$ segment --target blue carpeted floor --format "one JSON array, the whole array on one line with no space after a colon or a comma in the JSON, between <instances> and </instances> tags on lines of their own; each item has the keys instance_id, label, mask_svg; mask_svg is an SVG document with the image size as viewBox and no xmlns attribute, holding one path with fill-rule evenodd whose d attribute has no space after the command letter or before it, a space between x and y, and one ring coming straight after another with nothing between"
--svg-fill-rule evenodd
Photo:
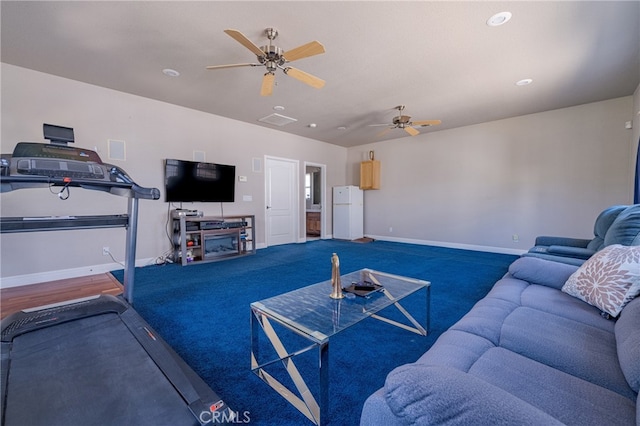
<instances>
[{"instance_id":1,"label":"blue carpeted floor","mask_svg":"<svg viewBox=\"0 0 640 426\"><path fill-rule=\"evenodd\" d=\"M373 319L365 320L330 339L330 386L329 425L358 425L361 408L367 396L383 386L387 373L401 364L414 361L425 352L440 334L460 318L481 298L505 272L516 256L482 252L378 241L365 244L332 240L322 240L307 243L268 247L251 256L185 267L175 265L153 266L136 269L134 296L134 307L223 399L235 411L246 412L253 425L300 425L311 424L307 419L250 371L250 303L331 278L331 253L339 254L341 273L368 268L425 280L431 282L431 327L426 338ZM426 317L423 292L403 300L402 305L418 319ZM298 366L303 373L312 371L316 352L303 354ZM309 378L311 387L317 382L316 374ZM113 274L122 281L122 270ZM391 306L384 312L393 315Z\"/></svg>"}]
</instances>

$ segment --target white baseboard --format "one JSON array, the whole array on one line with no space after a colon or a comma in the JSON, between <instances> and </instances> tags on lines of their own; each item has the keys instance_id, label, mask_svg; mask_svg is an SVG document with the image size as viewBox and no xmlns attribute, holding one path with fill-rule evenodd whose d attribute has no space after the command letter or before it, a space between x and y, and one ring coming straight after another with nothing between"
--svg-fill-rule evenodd
<instances>
[{"instance_id":1,"label":"white baseboard","mask_svg":"<svg viewBox=\"0 0 640 426\"><path fill-rule=\"evenodd\" d=\"M402 238L396 238L387 236L367 235L365 236L375 240L404 243L422 245L426 245L449 248L471 250L504 254L520 255L526 252L526 250L516 249L511 249L500 247L486 246L452 243L437 241L422 240Z\"/></svg>"},{"instance_id":2,"label":"white baseboard","mask_svg":"<svg viewBox=\"0 0 640 426\"><path fill-rule=\"evenodd\" d=\"M0 288L7 288L65 279L87 276L110 272L116 270L123 269L122 264L114 263L96 265L84 267L30 274L8 277L4 277L0 279ZM436 241L421 240L372 235L365 236L375 240L442 247L459 249L472 250L505 254L520 255L526 252L526 250L511 249L499 247L473 245L465 244L451 243ZM136 259L136 267L148 266L154 263L157 258ZM266 248L266 244L258 244L256 249L261 249ZM302 243L306 241L298 241Z\"/></svg>"},{"instance_id":3,"label":"white baseboard","mask_svg":"<svg viewBox=\"0 0 640 426\"><path fill-rule=\"evenodd\" d=\"M22 275L7 277L0 278L0 288L8 288L34 284L65 279L94 275L110 272L116 270L123 269L122 264L114 263L96 265L70 269L43 272L39 273ZM136 260L136 267L145 266L151 264L155 261L155 258L140 259Z\"/></svg>"}]
</instances>

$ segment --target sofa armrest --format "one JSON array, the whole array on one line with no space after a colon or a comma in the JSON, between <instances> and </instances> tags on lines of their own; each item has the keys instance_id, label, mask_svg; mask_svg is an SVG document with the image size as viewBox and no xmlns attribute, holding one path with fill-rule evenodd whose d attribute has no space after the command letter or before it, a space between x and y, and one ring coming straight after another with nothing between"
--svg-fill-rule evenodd
<instances>
[{"instance_id":1,"label":"sofa armrest","mask_svg":"<svg viewBox=\"0 0 640 426\"><path fill-rule=\"evenodd\" d=\"M440 366L428 366L420 364L408 364L397 368L388 375L385 385L386 401L392 412L406 424L439 425L478 424L491 418L491 424L543 425L560 425L560 422L548 414L516 397L508 392L472 375L452 368Z\"/></svg>"},{"instance_id":2,"label":"sofa armrest","mask_svg":"<svg viewBox=\"0 0 640 426\"><path fill-rule=\"evenodd\" d=\"M567 264L535 257L521 257L512 263L509 267L509 272L514 278L522 280L532 284L542 285L560 290L568 279L579 267L574 265Z\"/></svg>"},{"instance_id":3,"label":"sofa armrest","mask_svg":"<svg viewBox=\"0 0 640 426\"><path fill-rule=\"evenodd\" d=\"M591 241L590 239L582 239L567 237L545 236L538 236L535 241L535 246L550 246L554 245L586 248Z\"/></svg>"},{"instance_id":4,"label":"sofa armrest","mask_svg":"<svg viewBox=\"0 0 640 426\"><path fill-rule=\"evenodd\" d=\"M360 426L371 426L375 425L388 426L405 426L400 419L393 414L386 402L384 388L379 389L367 398L364 403L360 419Z\"/></svg>"},{"instance_id":5,"label":"sofa armrest","mask_svg":"<svg viewBox=\"0 0 640 426\"><path fill-rule=\"evenodd\" d=\"M583 259L589 259L597 251L586 248L570 246L552 245L548 247L547 252L549 254L560 256L571 257Z\"/></svg>"}]
</instances>

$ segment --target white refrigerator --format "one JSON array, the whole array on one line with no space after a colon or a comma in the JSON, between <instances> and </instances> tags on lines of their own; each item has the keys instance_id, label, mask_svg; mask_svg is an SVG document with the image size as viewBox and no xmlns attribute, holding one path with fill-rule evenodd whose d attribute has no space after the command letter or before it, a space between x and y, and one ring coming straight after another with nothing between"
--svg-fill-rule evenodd
<instances>
[{"instance_id":1,"label":"white refrigerator","mask_svg":"<svg viewBox=\"0 0 640 426\"><path fill-rule=\"evenodd\" d=\"M356 186L339 186L333 188L333 238L338 239L353 240L363 238L364 232L363 190Z\"/></svg>"}]
</instances>

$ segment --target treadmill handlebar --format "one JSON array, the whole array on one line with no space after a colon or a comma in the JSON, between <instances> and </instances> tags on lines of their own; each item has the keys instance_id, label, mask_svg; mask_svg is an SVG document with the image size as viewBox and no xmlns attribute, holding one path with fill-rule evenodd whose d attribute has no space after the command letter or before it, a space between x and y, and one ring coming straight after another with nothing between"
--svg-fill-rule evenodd
<instances>
[{"instance_id":1,"label":"treadmill handlebar","mask_svg":"<svg viewBox=\"0 0 640 426\"><path fill-rule=\"evenodd\" d=\"M124 183L131 186L132 195L130 195L134 198L145 199L150 199L155 200L160 198L160 193L159 189L155 188L148 188L142 187L136 184L130 176L128 176L124 170L116 166L110 165L110 175L112 181Z\"/></svg>"},{"instance_id":2,"label":"treadmill handlebar","mask_svg":"<svg viewBox=\"0 0 640 426\"><path fill-rule=\"evenodd\" d=\"M132 184L131 190L133 193L133 198L146 199L156 200L160 198L160 192L158 188L147 188L139 186L136 183Z\"/></svg>"},{"instance_id":3,"label":"treadmill handlebar","mask_svg":"<svg viewBox=\"0 0 640 426\"><path fill-rule=\"evenodd\" d=\"M111 179L112 181L116 181L120 180L122 182L129 184L134 184L133 180L120 168L116 166L112 166L110 169L110 173Z\"/></svg>"}]
</instances>

